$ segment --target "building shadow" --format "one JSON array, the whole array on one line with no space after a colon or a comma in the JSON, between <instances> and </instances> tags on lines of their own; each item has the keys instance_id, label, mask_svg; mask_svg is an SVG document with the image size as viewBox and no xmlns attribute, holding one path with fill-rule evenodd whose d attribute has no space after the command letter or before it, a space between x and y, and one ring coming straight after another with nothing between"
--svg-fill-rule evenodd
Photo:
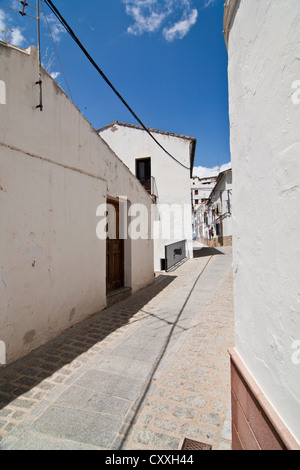
<instances>
[{"instance_id":1,"label":"building shadow","mask_svg":"<svg viewBox=\"0 0 300 470\"><path fill-rule=\"evenodd\" d=\"M146 400L148 393L154 377L166 353L175 329L177 326L188 302L197 284L210 261L210 258L206 263L206 264L198 275L195 281L188 294L184 300L184 303L181 308L176 317L175 321L172 322L172 326L168 335L161 350L159 355L154 364L146 385L142 394L138 398L132 408L134 414L130 422L128 422L122 431L124 436L119 443L118 450L123 450L127 438L130 433L135 421L138 414Z\"/></svg>"},{"instance_id":2,"label":"building shadow","mask_svg":"<svg viewBox=\"0 0 300 470\"><path fill-rule=\"evenodd\" d=\"M36 406L35 397L41 395L45 396L57 386L65 383L74 371L74 366L78 368L83 365L106 344L105 340L112 333L130 322L139 321L141 317L133 318L137 312L142 311L144 306L175 280L176 276L168 275L159 275L152 284L138 291L129 297L95 314L87 319L72 327L44 345L36 349L22 358L0 369L0 423L10 411L5 409L12 401L25 413L30 411L30 406ZM0 442L7 432L4 425L0 429ZM21 422L16 422L16 426Z\"/></svg>"},{"instance_id":3,"label":"building shadow","mask_svg":"<svg viewBox=\"0 0 300 470\"><path fill-rule=\"evenodd\" d=\"M221 251L213 247L202 247L200 248L194 248L193 251L193 257L196 258L208 257L218 255L223 255L225 254Z\"/></svg>"}]
</instances>

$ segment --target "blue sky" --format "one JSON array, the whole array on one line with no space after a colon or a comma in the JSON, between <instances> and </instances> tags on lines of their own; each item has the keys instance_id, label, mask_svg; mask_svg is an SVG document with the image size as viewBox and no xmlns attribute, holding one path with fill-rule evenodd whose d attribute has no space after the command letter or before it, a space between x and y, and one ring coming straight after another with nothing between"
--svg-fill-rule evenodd
<instances>
[{"instance_id":1,"label":"blue sky","mask_svg":"<svg viewBox=\"0 0 300 470\"><path fill-rule=\"evenodd\" d=\"M203 167L210 168L222 165L230 161L229 136L227 66L227 53L222 33L223 27L224 0L85 0L52 0L90 54L109 79L146 126L157 129L197 137L195 164L200 175ZM96 129L100 128L116 120L133 124L138 123L94 69L77 46L49 11L47 6L43 5L58 54L75 104ZM18 9L22 6L15 0L0 0L0 22L1 38L23 48L36 44L36 21L3 7L7 5ZM41 47L43 65L53 76L62 88L69 94L51 39L46 21L42 18L41 25L42 36ZM29 8L25 11L34 16L35 10ZM29 0L29 5L35 5L35 0Z\"/></svg>"}]
</instances>

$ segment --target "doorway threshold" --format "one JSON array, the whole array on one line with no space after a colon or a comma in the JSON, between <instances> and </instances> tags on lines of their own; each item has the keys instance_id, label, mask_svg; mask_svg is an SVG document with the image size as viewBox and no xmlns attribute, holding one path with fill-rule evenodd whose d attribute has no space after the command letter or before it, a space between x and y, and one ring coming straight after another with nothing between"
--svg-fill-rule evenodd
<instances>
[{"instance_id":1,"label":"doorway threshold","mask_svg":"<svg viewBox=\"0 0 300 470\"><path fill-rule=\"evenodd\" d=\"M108 292L106 296L107 302L107 307L109 307L114 304L120 301L125 299L130 296L132 291L131 287L122 287L109 292Z\"/></svg>"}]
</instances>

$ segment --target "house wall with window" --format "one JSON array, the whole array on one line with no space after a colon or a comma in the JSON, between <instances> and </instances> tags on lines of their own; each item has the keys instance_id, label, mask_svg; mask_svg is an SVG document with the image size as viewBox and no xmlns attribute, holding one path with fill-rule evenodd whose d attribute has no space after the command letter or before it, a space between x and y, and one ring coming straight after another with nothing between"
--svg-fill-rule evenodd
<instances>
[{"instance_id":1,"label":"house wall with window","mask_svg":"<svg viewBox=\"0 0 300 470\"><path fill-rule=\"evenodd\" d=\"M99 239L96 231L101 218L97 211L110 198L116 202L121 194L131 207L136 203L142 203L150 213L153 202L149 195L120 159L110 149L52 78L42 69L43 111L39 110L39 88L36 84L38 77L38 56L35 48L23 50L0 42L0 78L6 85L6 104L1 104L0 121L0 351L0 362L12 362L34 349L73 325L103 309L107 305L106 286L106 239ZM154 281L153 256L153 245L149 223L146 227L144 239L124 239L124 283L134 291ZM135 217L131 215L127 222L129 228Z\"/></svg>"},{"instance_id":2,"label":"house wall with window","mask_svg":"<svg viewBox=\"0 0 300 470\"><path fill-rule=\"evenodd\" d=\"M199 205L194 206L195 233L197 241L207 246L232 246L232 171L230 168L220 172L218 177L214 178L213 188L210 185L209 193L206 192L206 199L202 199ZM230 167L227 163L226 167Z\"/></svg>"},{"instance_id":3,"label":"house wall with window","mask_svg":"<svg viewBox=\"0 0 300 470\"><path fill-rule=\"evenodd\" d=\"M232 170L227 170L220 173L215 186L209 198L206 208L206 212L208 216L208 223L206 227L206 235L208 239L208 244L214 246L232 246Z\"/></svg>"},{"instance_id":4,"label":"house wall with window","mask_svg":"<svg viewBox=\"0 0 300 470\"><path fill-rule=\"evenodd\" d=\"M162 268L162 262L165 258L165 247L177 241L186 240L187 257L193 257L192 232L192 211L190 187L190 180L192 171L196 140L193 138L156 130L150 130L155 138L177 161L173 159L162 150L143 128L137 126L123 123L116 122L99 130L100 135L133 173L137 175L137 170L142 173L146 170L148 179L150 170L152 180L149 184L152 188L147 187L154 198L157 211L153 219L154 257L155 270L159 272Z\"/></svg>"},{"instance_id":5,"label":"house wall with window","mask_svg":"<svg viewBox=\"0 0 300 470\"><path fill-rule=\"evenodd\" d=\"M233 449L262 450L300 449L300 281L300 239L299 235L300 179L300 152L299 133L300 111L299 89L300 73L299 61L300 53L300 0L227 0L225 6L224 29L228 53L230 139L233 174L233 218L234 234L233 247L235 330L235 348L231 351L232 375Z\"/></svg>"}]
</instances>

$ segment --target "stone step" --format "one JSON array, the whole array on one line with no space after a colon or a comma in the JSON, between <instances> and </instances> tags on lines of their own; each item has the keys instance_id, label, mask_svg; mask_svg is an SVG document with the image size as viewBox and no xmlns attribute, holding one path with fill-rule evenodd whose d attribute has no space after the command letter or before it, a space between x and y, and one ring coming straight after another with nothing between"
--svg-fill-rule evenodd
<instances>
[{"instance_id":1,"label":"stone step","mask_svg":"<svg viewBox=\"0 0 300 470\"><path fill-rule=\"evenodd\" d=\"M107 294L107 307L109 307L120 301L125 299L131 296L132 290L130 287L123 287L119 289L117 289L108 293Z\"/></svg>"}]
</instances>

